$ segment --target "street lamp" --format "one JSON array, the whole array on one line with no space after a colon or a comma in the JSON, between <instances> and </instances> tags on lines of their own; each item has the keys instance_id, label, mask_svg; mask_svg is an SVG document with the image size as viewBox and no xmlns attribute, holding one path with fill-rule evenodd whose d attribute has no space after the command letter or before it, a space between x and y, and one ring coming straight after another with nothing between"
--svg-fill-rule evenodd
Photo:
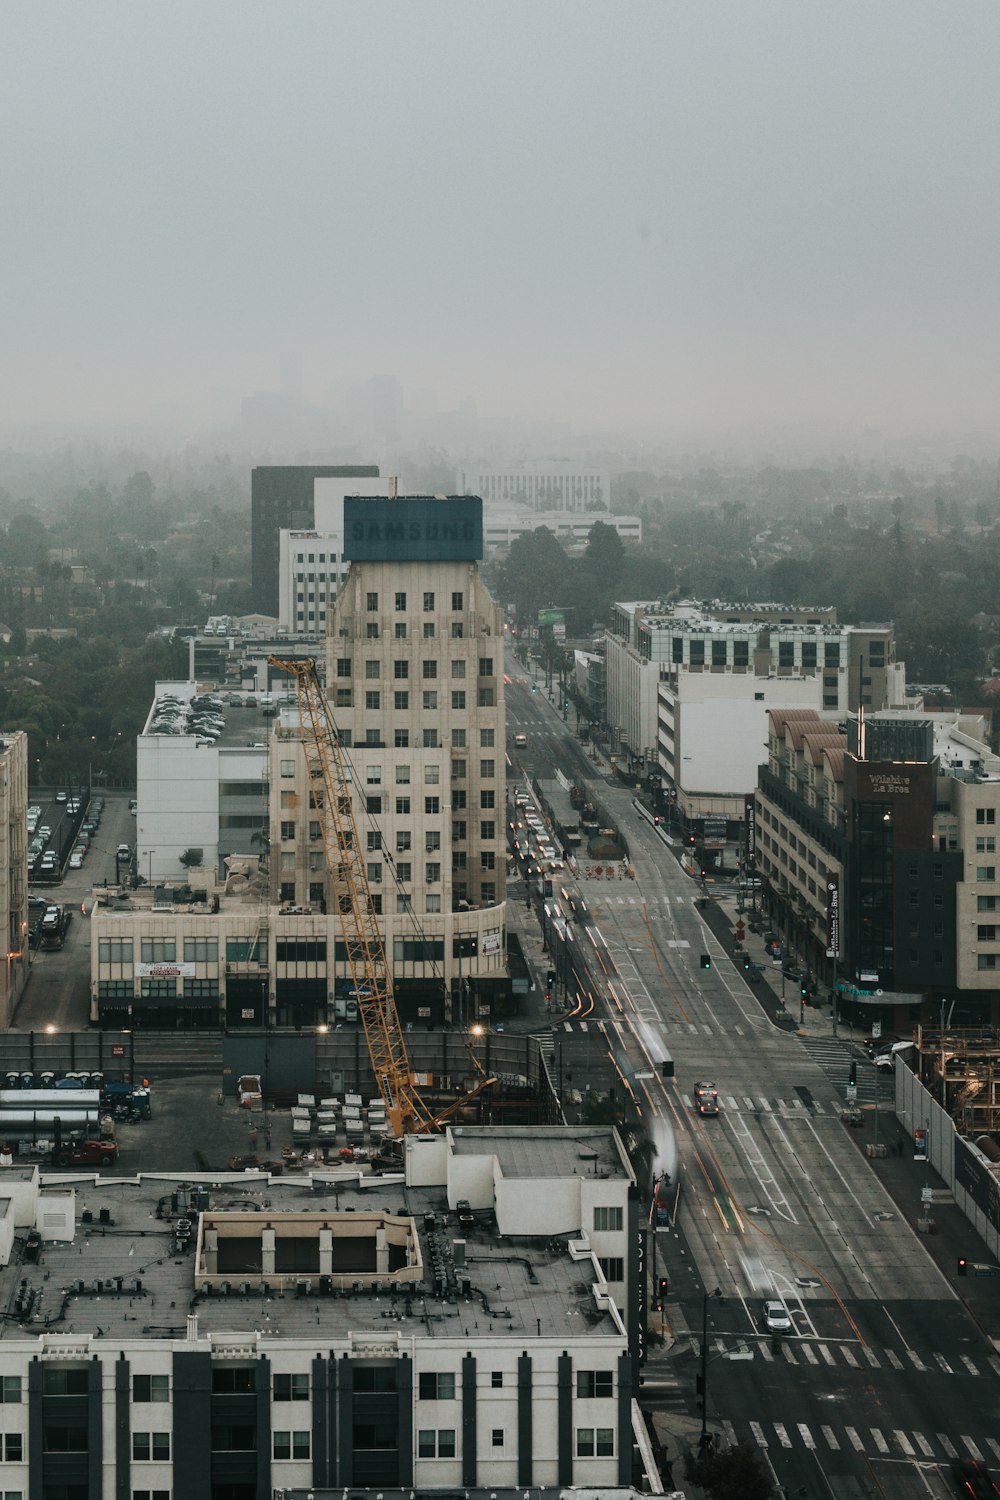
<instances>
[{"instance_id":1,"label":"street lamp","mask_svg":"<svg viewBox=\"0 0 1000 1500\"><path fill-rule=\"evenodd\" d=\"M721 1288L717 1287L710 1293L703 1290L702 1352L701 1388L702 1408L702 1421L700 1439L700 1450L703 1454L709 1442L707 1423L707 1407L708 1403L707 1382L708 1357L707 1348L708 1326L708 1305L710 1298L722 1300Z\"/></svg>"}]
</instances>

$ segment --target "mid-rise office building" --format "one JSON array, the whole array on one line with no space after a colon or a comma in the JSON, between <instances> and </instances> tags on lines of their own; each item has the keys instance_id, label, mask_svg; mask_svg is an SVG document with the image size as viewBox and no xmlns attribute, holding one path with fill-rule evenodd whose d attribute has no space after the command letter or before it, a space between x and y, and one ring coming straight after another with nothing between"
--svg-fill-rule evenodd
<instances>
[{"instance_id":1,"label":"mid-rise office building","mask_svg":"<svg viewBox=\"0 0 1000 1500\"><path fill-rule=\"evenodd\" d=\"M749 848L762 881L765 904L795 954L824 985L836 985L842 1010L860 1019L879 1017L905 1031L920 1018L938 1021L942 1001L955 1002L957 1023L1000 1019L1000 902L995 831L1000 815L1000 760L985 743L982 717L957 711L946 713L896 712L850 718L846 735L814 712L769 713L768 763L760 769Z\"/></svg>"},{"instance_id":2,"label":"mid-rise office building","mask_svg":"<svg viewBox=\"0 0 1000 1500\"><path fill-rule=\"evenodd\" d=\"M586 465L574 460L525 460L511 465L474 465L459 474L458 488L462 493L480 496L489 508L502 504L522 504L536 511L596 511L610 508L610 474L606 469Z\"/></svg>"},{"instance_id":3,"label":"mid-rise office building","mask_svg":"<svg viewBox=\"0 0 1000 1500\"><path fill-rule=\"evenodd\" d=\"M623 542L639 546L642 540L642 520L636 516L605 514L596 515L567 510L532 512L493 509L485 518L485 548L488 556L508 550L515 540L541 527L548 528L561 544L571 549L582 550L587 543L592 527L598 521L616 531Z\"/></svg>"},{"instance_id":4,"label":"mid-rise office building","mask_svg":"<svg viewBox=\"0 0 1000 1500\"><path fill-rule=\"evenodd\" d=\"M0 911L3 915L5 956L0 974L0 1030L8 1025L28 973L29 955L27 897L28 893L27 832L28 741L25 731L0 733Z\"/></svg>"},{"instance_id":5,"label":"mid-rise office building","mask_svg":"<svg viewBox=\"0 0 1000 1500\"><path fill-rule=\"evenodd\" d=\"M337 530L337 524L329 518L336 515L346 493L379 493L378 465L267 465L253 468L251 480L251 589L254 609L272 617L277 617L279 604L280 531L285 530Z\"/></svg>"},{"instance_id":6,"label":"mid-rise office building","mask_svg":"<svg viewBox=\"0 0 1000 1500\"><path fill-rule=\"evenodd\" d=\"M754 789L759 753L766 741L768 709L813 709L835 719L852 710L901 706L906 702L904 669L896 660L892 626L842 626L833 610L764 605L704 604L689 600L671 603L639 602L615 604L606 640L607 719L614 748L628 770L656 782L675 804L686 828L708 820L726 824L742 816L743 798Z\"/></svg>"}]
</instances>

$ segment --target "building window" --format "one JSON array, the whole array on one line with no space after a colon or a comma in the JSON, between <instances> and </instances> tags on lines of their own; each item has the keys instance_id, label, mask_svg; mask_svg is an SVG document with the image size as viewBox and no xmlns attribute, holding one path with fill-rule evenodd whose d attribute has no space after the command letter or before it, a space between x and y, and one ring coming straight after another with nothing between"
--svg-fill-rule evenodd
<instances>
[{"instance_id":1,"label":"building window","mask_svg":"<svg viewBox=\"0 0 1000 1500\"><path fill-rule=\"evenodd\" d=\"M293 777L295 773L295 764L294 760L280 760L280 775L283 777Z\"/></svg>"},{"instance_id":2,"label":"building window","mask_svg":"<svg viewBox=\"0 0 1000 1500\"><path fill-rule=\"evenodd\" d=\"M997 968L998 955L990 953L991 954L979 954L977 958L977 966L979 971L991 971Z\"/></svg>"},{"instance_id":3,"label":"building window","mask_svg":"<svg viewBox=\"0 0 1000 1500\"><path fill-rule=\"evenodd\" d=\"M621 1231L623 1227L623 1211L621 1207L594 1207L594 1230L600 1232L610 1232Z\"/></svg>"},{"instance_id":4,"label":"building window","mask_svg":"<svg viewBox=\"0 0 1000 1500\"><path fill-rule=\"evenodd\" d=\"M133 964L133 943L131 939L103 939L99 939L99 960L101 964L120 963Z\"/></svg>"},{"instance_id":5,"label":"building window","mask_svg":"<svg viewBox=\"0 0 1000 1500\"><path fill-rule=\"evenodd\" d=\"M425 913L432 914L440 913L442 909L440 894L427 894L425 902Z\"/></svg>"},{"instance_id":6,"label":"building window","mask_svg":"<svg viewBox=\"0 0 1000 1500\"><path fill-rule=\"evenodd\" d=\"M991 882L995 880L995 866L979 866L977 869L976 878L978 882Z\"/></svg>"},{"instance_id":7,"label":"building window","mask_svg":"<svg viewBox=\"0 0 1000 1500\"><path fill-rule=\"evenodd\" d=\"M146 963L176 963L176 943L174 939L162 939L142 938L141 943L141 962Z\"/></svg>"},{"instance_id":8,"label":"building window","mask_svg":"<svg viewBox=\"0 0 1000 1500\"><path fill-rule=\"evenodd\" d=\"M435 690L423 691L422 698L422 705L424 710L436 711L438 706L438 696Z\"/></svg>"},{"instance_id":9,"label":"building window","mask_svg":"<svg viewBox=\"0 0 1000 1500\"><path fill-rule=\"evenodd\" d=\"M491 1388L496 1389L503 1387L503 1371L491 1371Z\"/></svg>"},{"instance_id":10,"label":"building window","mask_svg":"<svg viewBox=\"0 0 1000 1500\"><path fill-rule=\"evenodd\" d=\"M493 779L495 776L495 761L492 759L482 759L480 763L480 777L483 779Z\"/></svg>"},{"instance_id":11,"label":"building window","mask_svg":"<svg viewBox=\"0 0 1000 1500\"><path fill-rule=\"evenodd\" d=\"M494 707L494 688L481 688L478 692L478 707Z\"/></svg>"},{"instance_id":12,"label":"building window","mask_svg":"<svg viewBox=\"0 0 1000 1500\"><path fill-rule=\"evenodd\" d=\"M410 862L406 861L399 861L396 867L396 874L399 882L405 884L410 883L412 879L412 866ZM409 834L405 836L409 839Z\"/></svg>"},{"instance_id":13,"label":"building window","mask_svg":"<svg viewBox=\"0 0 1000 1500\"><path fill-rule=\"evenodd\" d=\"M169 1379L166 1374L152 1375L144 1375L138 1374L133 1377L132 1398L134 1403L147 1402L167 1402L169 1398Z\"/></svg>"},{"instance_id":14,"label":"building window","mask_svg":"<svg viewBox=\"0 0 1000 1500\"><path fill-rule=\"evenodd\" d=\"M492 728L484 728L480 730L480 748L491 748L495 747L495 730Z\"/></svg>"},{"instance_id":15,"label":"building window","mask_svg":"<svg viewBox=\"0 0 1000 1500\"><path fill-rule=\"evenodd\" d=\"M366 810L368 814L377 815L381 815L382 809L382 799L380 795L370 795L366 797Z\"/></svg>"},{"instance_id":16,"label":"building window","mask_svg":"<svg viewBox=\"0 0 1000 1500\"><path fill-rule=\"evenodd\" d=\"M454 658L451 664L451 674L452 678L457 680L465 678L466 672L466 666L464 658Z\"/></svg>"},{"instance_id":17,"label":"building window","mask_svg":"<svg viewBox=\"0 0 1000 1500\"><path fill-rule=\"evenodd\" d=\"M446 1372L422 1372L419 1377L419 1400L439 1400L454 1399L456 1381L454 1373Z\"/></svg>"},{"instance_id":18,"label":"building window","mask_svg":"<svg viewBox=\"0 0 1000 1500\"><path fill-rule=\"evenodd\" d=\"M495 882L487 881L482 881L480 887L481 902L487 906L495 904L496 900L496 887Z\"/></svg>"},{"instance_id":19,"label":"building window","mask_svg":"<svg viewBox=\"0 0 1000 1500\"><path fill-rule=\"evenodd\" d=\"M381 665L379 659L366 659L365 666L365 677L369 680L378 680L380 676L380 671Z\"/></svg>"},{"instance_id":20,"label":"building window","mask_svg":"<svg viewBox=\"0 0 1000 1500\"><path fill-rule=\"evenodd\" d=\"M440 800L439 796L426 796L424 802L425 814L435 816L440 814Z\"/></svg>"},{"instance_id":21,"label":"building window","mask_svg":"<svg viewBox=\"0 0 1000 1500\"><path fill-rule=\"evenodd\" d=\"M482 820L480 826L480 837L482 841L490 841L494 840L496 836L495 827L495 820Z\"/></svg>"},{"instance_id":22,"label":"building window","mask_svg":"<svg viewBox=\"0 0 1000 1500\"><path fill-rule=\"evenodd\" d=\"M431 830L425 833L425 848L426 852L434 852L440 850L441 846L441 835L440 831Z\"/></svg>"},{"instance_id":23,"label":"building window","mask_svg":"<svg viewBox=\"0 0 1000 1500\"><path fill-rule=\"evenodd\" d=\"M465 710L466 706L466 693L462 690L452 691L451 698L451 705L453 710Z\"/></svg>"},{"instance_id":24,"label":"building window","mask_svg":"<svg viewBox=\"0 0 1000 1500\"><path fill-rule=\"evenodd\" d=\"M436 628L434 622L424 622L423 627L423 637L425 640L434 639L436 634Z\"/></svg>"},{"instance_id":25,"label":"building window","mask_svg":"<svg viewBox=\"0 0 1000 1500\"><path fill-rule=\"evenodd\" d=\"M368 622L366 625L366 631L365 638L371 640L375 640L379 639L379 626L377 622Z\"/></svg>"},{"instance_id":26,"label":"building window","mask_svg":"<svg viewBox=\"0 0 1000 1500\"><path fill-rule=\"evenodd\" d=\"M272 1435L272 1453L274 1460L308 1460L310 1456L310 1434L309 1430L291 1431L276 1431Z\"/></svg>"},{"instance_id":27,"label":"building window","mask_svg":"<svg viewBox=\"0 0 1000 1500\"><path fill-rule=\"evenodd\" d=\"M437 678L437 668L438 664L436 660L425 660L422 665L422 675L425 680L433 680Z\"/></svg>"},{"instance_id":28,"label":"building window","mask_svg":"<svg viewBox=\"0 0 1000 1500\"><path fill-rule=\"evenodd\" d=\"M409 662L404 659L398 659L394 661L394 678L397 680L407 680L409 675Z\"/></svg>"},{"instance_id":29,"label":"building window","mask_svg":"<svg viewBox=\"0 0 1000 1500\"><path fill-rule=\"evenodd\" d=\"M397 640L405 640L407 637L407 626L405 622L395 622L394 627L394 638Z\"/></svg>"},{"instance_id":30,"label":"building window","mask_svg":"<svg viewBox=\"0 0 1000 1500\"><path fill-rule=\"evenodd\" d=\"M22 1400L22 1377L17 1375L5 1375L0 1380L0 1404L20 1404Z\"/></svg>"},{"instance_id":31,"label":"building window","mask_svg":"<svg viewBox=\"0 0 1000 1500\"><path fill-rule=\"evenodd\" d=\"M982 942L995 942L997 939L997 927L994 925L977 925L977 941Z\"/></svg>"},{"instance_id":32,"label":"building window","mask_svg":"<svg viewBox=\"0 0 1000 1500\"><path fill-rule=\"evenodd\" d=\"M380 710L380 691L376 690L368 690L365 694L365 706L367 710Z\"/></svg>"},{"instance_id":33,"label":"building window","mask_svg":"<svg viewBox=\"0 0 1000 1500\"><path fill-rule=\"evenodd\" d=\"M336 676L343 678L351 678L353 669L351 657L337 658Z\"/></svg>"},{"instance_id":34,"label":"building window","mask_svg":"<svg viewBox=\"0 0 1000 1500\"><path fill-rule=\"evenodd\" d=\"M480 792L480 806L482 810L495 809L495 793L491 788Z\"/></svg>"},{"instance_id":35,"label":"building window","mask_svg":"<svg viewBox=\"0 0 1000 1500\"><path fill-rule=\"evenodd\" d=\"M296 834L296 826L294 821L284 820L280 822L280 839L285 842L290 842L295 840Z\"/></svg>"},{"instance_id":36,"label":"building window","mask_svg":"<svg viewBox=\"0 0 1000 1500\"><path fill-rule=\"evenodd\" d=\"M487 657L479 658L478 667L478 673L479 677L492 677L494 674L494 659Z\"/></svg>"},{"instance_id":37,"label":"building window","mask_svg":"<svg viewBox=\"0 0 1000 1500\"><path fill-rule=\"evenodd\" d=\"M464 638L464 622L456 621L451 623L451 637L454 639L460 639Z\"/></svg>"},{"instance_id":38,"label":"building window","mask_svg":"<svg viewBox=\"0 0 1000 1500\"><path fill-rule=\"evenodd\" d=\"M976 809L976 821L977 825L994 825L996 821L996 810L992 807L981 807Z\"/></svg>"},{"instance_id":39,"label":"building window","mask_svg":"<svg viewBox=\"0 0 1000 1500\"><path fill-rule=\"evenodd\" d=\"M8 1463L19 1463L23 1461L23 1438L21 1433L0 1434L0 1459Z\"/></svg>"},{"instance_id":40,"label":"building window","mask_svg":"<svg viewBox=\"0 0 1000 1500\"><path fill-rule=\"evenodd\" d=\"M423 748L439 748L439 740L437 728L425 728L422 732L422 738Z\"/></svg>"},{"instance_id":41,"label":"building window","mask_svg":"<svg viewBox=\"0 0 1000 1500\"><path fill-rule=\"evenodd\" d=\"M576 1449L577 1457L614 1456L613 1428L579 1428L576 1435L577 1440Z\"/></svg>"},{"instance_id":42,"label":"building window","mask_svg":"<svg viewBox=\"0 0 1000 1500\"><path fill-rule=\"evenodd\" d=\"M606 1280L610 1282L620 1282L624 1280L624 1259L620 1257L600 1257L599 1264Z\"/></svg>"},{"instance_id":43,"label":"building window","mask_svg":"<svg viewBox=\"0 0 1000 1500\"><path fill-rule=\"evenodd\" d=\"M452 729L451 736L451 747L454 749L462 749L466 748L466 733L465 729Z\"/></svg>"},{"instance_id":44,"label":"building window","mask_svg":"<svg viewBox=\"0 0 1000 1500\"><path fill-rule=\"evenodd\" d=\"M463 608L463 592L453 592L451 598L451 609L454 611L461 611Z\"/></svg>"},{"instance_id":45,"label":"building window","mask_svg":"<svg viewBox=\"0 0 1000 1500\"><path fill-rule=\"evenodd\" d=\"M454 780L465 779L467 772L467 763L465 759L456 758L451 765L451 778Z\"/></svg>"},{"instance_id":46,"label":"building window","mask_svg":"<svg viewBox=\"0 0 1000 1500\"><path fill-rule=\"evenodd\" d=\"M995 912L997 909L997 896L977 896L977 911L981 913L990 912Z\"/></svg>"},{"instance_id":47,"label":"building window","mask_svg":"<svg viewBox=\"0 0 1000 1500\"><path fill-rule=\"evenodd\" d=\"M613 1376L611 1371L597 1371L579 1370L577 1374L577 1399L610 1398L613 1394Z\"/></svg>"},{"instance_id":48,"label":"building window","mask_svg":"<svg viewBox=\"0 0 1000 1500\"><path fill-rule=\"evenodd\" d=\"M482 850L480 853L480 868L482 872L489 872L494 870L496 865L496 856L495 851L489 850Z\"/></svg>"},{"instance_id":49,"label":"building window","mask_svg":"<svg viewBox=\"0 0 1000 1500\"><path fill-rule=\"evenodd\" d=\"M432 592L424 592L423 597L423 608L424 612L432 612L435 607L435 594Z\"/></svg>"},{"instance_id":50,"label":"building window","mask_svg":"<svg viewBox=\"0 0 1000 1500\"><path fill-rule=\"evenodd\" d=\"M369 884L380 884L382 880L382 866L381 862L367 862L367 877Z\"/></svg>"},{"instance_id":51,"label":"building window","mask_svg":"<svg viewBox=\"0 0 1000 1500\"><path fill-rule=\"evenodd\" d=\"M406 601L406 592L395 592L395 611L400 612L405 611L407 606Z\"/></svg>"},{"instance_id":52,"label":"building window","mask_svg":"<svg viewBox=\"0 0 1000 1500\"><path fill-rule=\"evenodd\" d=\"M409 748L409 731L406 729L394 729L393 734L393 738L394 748Z\"/></svg>"},{"instance_id":53,"label":"building window","mask_svg":"<svg viewBox=\"0 0 1000 1500\"><path fill-rule=\"evenodd\" d=\"M491 1447L494 1452L502 1452L505 1445L505 1436L504 1429L493 1428L491 1431Z\"/></svg>"},{"instance_id":54,"label":"building window","mask_svg":"<svg viewBox=\"0 0 1000 1500\"><path fill-rule=\"evenodd\" d=\"M455 1458L455 1429L441 1429L439 1430L418 1430L418 1458Z\"/></svg>"},{"instance_id":55,"label":"building window","mask_svg":"<svg viewBox=\"0 0 1000 1500\"><path fill-rule=\"evenodd\" d=\"M724 640L713 640L711 644L711 657L712 665L724 667L727 663L727 642Z\"/></svg>"},{"instance_id":56,"label":"building window","mask_svg":"<svg viewBox=\"0 0 1000 1500\"><path fill-rule=\"evenodd\" d=\"M409 695L408 691L394 691L394 708L398 711L408 711L409 707Z\"/></svg>"},{"instance_id":57,"label":"building window","mask_svg":"<svg viewBox=\"0 0 1000 1500\"><path fill-rule=\"evenodd\" d=\"M132 1432L132 1457L134 1461L147 1461L170 1462L170 1434L166 1432Z\"/></svg>"},{"instance_id":58,"label":"building window","mask_svg":"<svg viewBox=\"0 0 1000 1500\"><path fill-rule=\"evenodd\" d=\"M132 1489L132 1500L170 1500L170 1492L166 1489ZM21 1500L21 1493L16 1491L3 1492L3 1500Z\"/></svg>"},{"instance_id":59,"label":"building window","mask_svg":"<svg viewBox=\"0 0 1000 1500\"><path fill-rule=\"evenodd\" d=\"M366 836L368 852L379 852L382 848L382 835L380 831L374 831L368 830Z\"/></svg>"},{"instance_id":60,"label":"building window","mask_svg":"<svg viewBox=\"0 0 1000 1500\"><path fill-rule=\"evenodd\" d=\"M439 862L427 862L425 869L425 883L429 885L440 882L441 874L441 866Z\"/></svg>"},{"instance_id":61,"label":"building window","mask_svg":"<svg viewBox=\"0 0 1000 1500\"><path fill-rule=\"evenodd\" d=\"M368 591L366 595L366 608L368 612L374 612L378 610L378 596L377 592L372 592Z\"/></svg>"},{"instance_id":62,"label":"building window","mask_svg":"<svg viewBox=\"0 0 1000 1500\"><path fill-rule=\"evenodd\" d=\"M366 785L380 785L382 780L382 768L380 764L375 764L366 766Z\"/></svg>"}]
</instances>

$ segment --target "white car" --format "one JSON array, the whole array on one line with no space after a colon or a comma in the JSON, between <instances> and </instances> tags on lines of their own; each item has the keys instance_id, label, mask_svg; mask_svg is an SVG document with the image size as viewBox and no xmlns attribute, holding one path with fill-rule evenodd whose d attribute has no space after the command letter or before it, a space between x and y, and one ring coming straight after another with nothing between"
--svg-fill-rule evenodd
<instances>
[{"instance_id":1,"label":"white car","mask_svg":"<svg viewBox=\"0 0 1000 1500\"><path fill-rule=\"evenodd\" d=\"M778 1333L791 1333L793 1325L785 1305L779 1300L768 1299L763 1303L763 1317L765 1326L769 1332Z\"/></svg>"},{"instance_id":2,"label":"white car","mask_svg":"<svg viewBox=\"0 0 1000 1500\"><path fill-rule=\"evenodd\" d=\"M75 850L71 855L69 861L69 869L74 870L82 868L83 860L82 854Z\"/></svg>"}]
</instances>

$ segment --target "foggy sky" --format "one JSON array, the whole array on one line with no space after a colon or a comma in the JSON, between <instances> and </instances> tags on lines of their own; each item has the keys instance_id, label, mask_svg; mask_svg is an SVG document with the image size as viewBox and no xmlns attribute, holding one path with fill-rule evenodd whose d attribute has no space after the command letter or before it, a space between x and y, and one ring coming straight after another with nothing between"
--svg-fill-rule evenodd
<instances>
[{"instance_id":1,"label":"foggy sky","mask_svg":"<svg viewBox=\"0 0 1000 1500\"><path fill-rule=\"evenodd\" d=\"M386 371L446 409L471 396L485 412L636 431L979 431L998 436L999 8L994 0L731 0L351 0L5 0L0 26L0 431L25 423L179 422L195 428L233 419L242 395L277 386L281 354L301 351L306 397L323 406L344 386Z\"/></svg>"}]
</instances>

